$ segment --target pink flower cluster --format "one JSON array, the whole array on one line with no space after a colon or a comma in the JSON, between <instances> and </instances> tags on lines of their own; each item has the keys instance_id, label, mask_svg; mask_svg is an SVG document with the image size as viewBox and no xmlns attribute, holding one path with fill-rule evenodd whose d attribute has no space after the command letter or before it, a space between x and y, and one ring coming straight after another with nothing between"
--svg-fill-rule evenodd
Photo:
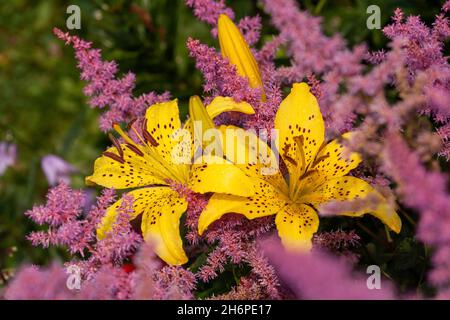
<instances>
[{"instance_id":1,"label":"pink flower cluster","mask_svg":"<svg viewBox=\"0 0 450 320\"><path fill-rule=\"evenodd\" d=\"M104 108L108 106L109 110L104 113L100 119L100 128L104 131L111 129L114 123L118 123L122 121L129 121L134 118L143 115L147 107L155 103L166 101L170 99L170 95L167 91L161 95L151 92L134 97L132 93L135 85L135 75L129 72L119 79L115 77L119 69L115 61L101 61L101 50L91 48L92 44L55 28L53 33L68 44L73 46L78 63L78 67L81 71L81 79L88 82L84 90L85 95L90 98L89 103L92 107Z\"/></svg>"},{"instance_id":2,"label":"pink flower cluster","mask_svg":"<svg viewBox=\"0 0 450 320\"><path fill-rule=\"evenodd\" d=\"M107 188L97 200L97 204L85 213L86 194L81 191L73 191L66 183L61 183L49 191L46 204L35 207L24 213L39 225L48 225L48 230L33 232L27 237L35 246L40 245L46 248L51 245L63 246L68 248L71 254L79 254L83 257L88 254L89 258L79 263L86 275L94 272L103 265L114 264L120 264L134 252L142 240L140 235L132 230L129 220L129 215L132 211L133 198L123 197L121 206L118 211L117 221L103 239L99 240L96 236L96 229L107 209L114 200L114 191Z\"/></svg>"}]
</instances>

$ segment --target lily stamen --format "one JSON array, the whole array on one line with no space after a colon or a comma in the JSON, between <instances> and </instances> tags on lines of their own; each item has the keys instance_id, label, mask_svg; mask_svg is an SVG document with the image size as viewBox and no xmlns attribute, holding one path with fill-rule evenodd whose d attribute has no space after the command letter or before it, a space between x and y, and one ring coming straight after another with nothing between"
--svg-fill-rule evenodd
<instances>
[{"instance_id":1,"label":"lily stamen","mask_svg":"<svg viewBox=\"0 0 450 320\"><path fill-rule=\"evenodd\" d=\"M135 146L130 144L126 144L126 148L127 146L128 148L139 156L143 157L144 155L144 153Z\"/></svg>"},{"instance_id":2,"label":"lily stamen","mask_svg":"<svg viewBox=\"0 0 450 320\"><path fill-rule=\"evenodd\" d=\"M295 166L297 166L297 161L293 159L293 158L288 155L289 151L289 150L291 146L292 145L288 144L283 148L283 155L286 159L288 161Z\"/></svg>"},{"instance_id":3,"label":"lily stamen","mask_svg":"<svg viewBox=\"0 0 450 320\"><path fill-rule=\"evenodd\" d=\"M113 153L105 151L105 152L102 153L103 155L112 159L122 164L125 163L125 160L119 156Z\"/></svg>"},{"instance_id":4,"label":"lily stamen","mask_svg":"<svg viewBox=\"0 0 450 320\"><path fill-rule=\"evenodd\" d=\"M157 147L159 144L149 132L148 133L147 126L147 119L144 119L144 121L142 127L142 134L144 138L145 141L149 143L154 147Z\"/></svg>"},{"instance_id":5,"label":"lily stamen","mask_svg":"<svg viewBox=\"0 0 450 320\"><path fill-rule=\"evenodd\" d=\"M300 154L301 164L302 162L301 169L302 167L301 171L305 169L306 165L305 161L304 144L304 139L303 135L299 135L301 136L297 136L293 137L293 138L296 143L297 147L297 152Z\"/></svg>"},{"instance_id":6,"label":"lily stamen","mask_svg":"<svg viewBox=\"0 0 450 320\"><path fill-rule=\"evenodd\" d=\"M108 136L111 141L112 142L114 146L117 150L119 154L120 158L123 158L123 151L118 140L110 133L109 132Z\"/></svg>"}]
</instances>

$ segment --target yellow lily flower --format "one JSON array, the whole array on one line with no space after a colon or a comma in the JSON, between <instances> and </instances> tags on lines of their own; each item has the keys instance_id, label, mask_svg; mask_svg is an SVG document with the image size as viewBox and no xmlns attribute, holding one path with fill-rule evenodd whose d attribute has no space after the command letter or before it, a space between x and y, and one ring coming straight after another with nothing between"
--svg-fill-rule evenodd
<instances>
[{"instance_id":1,"label":"yellow lily flower","mask_svg":"<svg viewBox=\"0 0 450 320\"><path fill-rule=\"evenodd\" d=\"M189 135L188 140L180 142L175 139L181 128L177 99L169 102L154 104L147 109L141 132L131 127L141 142L136 144L118 125L113 126L126 143L120 143L111 135L114 146L108 149L95 161L93 174L85 179L87 183L94 183L105 187L119 189L138 188L129 192L134 198L134 211L129 220L142 216L141 227L144 239L155 242L155 250L159 257L169 264L178 265L186 263L188 259L184 251L179 229L180 216L187 210L187 201L171 187L175 184L187 185L192 191L200 193L214 192L239 196L249 196L254 192L253 183L240 169L221 158L211 156L194 163L179 161L178 156L182 157L188 147L188 155L192 155L193 138ZM254 110L246 103L236 103L231 98L217 97L205 108L198 97L192 97L190 103L191 118L202 121L209 120L224 111L237 111L252 114ZM117 210L123 200L119 200L108 209L97 230L97 235L101 240L111 228L117 216ZM185 130L191 121L186 121Z\"/></svg>"},{"instance_id":2,"label":"yellow lily flower","mask_svg":"<svg viewBox=\"0 0 450 320\"><path fill-rule=\"evenodd\" d=\"M218 21L218 36L222 55L228 59L230 63L236 66L238 74L249 79L249 83L252 88L263 88L263 85L258 65L246 41L236 25L232 22L230 18L224 14L220 14ZM264 91L262 99L265 100Z\"/></svg>"},{"instance_id":3,"label":"yellow lily flower","mask_svg":"<svg viewBox=\"0 0 450 320\"><path fill-rule=\"evenodd\" d=\"M250 219L276 214L275 221L279 236L286 247L296 250L310 248L313 235L318 229L319 219L315 210L318 206L332 200L345 201L370 196L379 200L376 210L364 210L342 213L347 216L358 217L368 213L376 217L397 233L401 230L401 220L397 214L387 203L383 196L366 182L360 179L346 175L362 161L357 153L350 153L337 139L325 144L324 139L325 133L323 120L317 100L310 92L309 86L305 83L295 83L289 94L280 105L275 118L275 127L278 131L278 149L289 173L288 183L279 171L272 175L262 175L261 170L264 160L259 152L257 160L240 166L255 182L255 195L248 197L232 195L214 194L199 218L199 234L203 233L211 223L217 220L226 213L239 213ZM248 153L249 144L236 145L237 152ZM348 134L342 137L348 138Z\"/></svg>"}]
</instances>

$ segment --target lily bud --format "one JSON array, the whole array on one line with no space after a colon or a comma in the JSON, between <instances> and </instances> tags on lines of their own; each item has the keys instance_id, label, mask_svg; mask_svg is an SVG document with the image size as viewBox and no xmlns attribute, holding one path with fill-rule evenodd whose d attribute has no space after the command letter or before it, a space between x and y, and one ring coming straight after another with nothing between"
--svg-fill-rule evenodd
<instances>
[{"instance_id":1,"label":"lily bud","mask_svg":"<svg viewBox=\"0 0 450 320\"><path fill-rule=\"evenodd\" d=\"M238 74L243 77L247 77L252 88L262 88L263 85L258 65L248 45L243 36L237 27L228 16L221 14L218 20L218 36L222 55L228 59L230 63L236 66ZM262 97L264 101L265 97L263 92Z\"/></svg>"}]
</instances>

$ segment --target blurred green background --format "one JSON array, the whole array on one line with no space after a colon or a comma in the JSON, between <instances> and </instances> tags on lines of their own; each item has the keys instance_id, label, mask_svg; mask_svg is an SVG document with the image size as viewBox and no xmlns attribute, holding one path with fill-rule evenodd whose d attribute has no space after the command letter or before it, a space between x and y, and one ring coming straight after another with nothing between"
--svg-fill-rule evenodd
<instances>
[{"instance_id":1,"label":"blurred green background","mask_svg":"<svg viewBox=\"0 0 450 320\"><path fill-rule=\"evenodd\" d=\"M18 147L18 162L0 177L0 270L8 272L24 262L45 263L51 259L65 254L63 250L32 248L24 236L37 227L22 214L34 204L43 202L48 185L40 166L40 160L43 155L52 154L58 155L78 168L80 172L73 176L72 185L76 188L82 188L85 175L89 174L94 160L107 144L106 136L99 131L97 124L99 110L90 109L82 92L83 84L80 80L72 48L66 46L51 33L54 26L65 30L66 8L72 4L77 4L81 9L81 30L75 30L75 34L94 43L95 47L102 49L104 59L116 59L122 72L133 71L137 76L136 95L153 90L161 93L167 89L185 105L190 95L201 93L202 79L185 47L186 37L191 36L217 47L217 41L211 38L208 26L196 20L191 11L182 0L139 0L95 1L89 0L67 1L50 0L46 1L13 0L0 2L0 141L14 142ZM429 23L438 12L443 1L433 0L317 0L298 1L313 14L323 16L324 30L328 35L340 31L351 45L364 41L373 49L380 49L387 43L380 30L367 30L366 25L366 8L373 3L381 6L382 26L388 22L392 12L397 7L401 7L409 14L419 14ZM263 40L276 32L269 24L269 18L256 0L226 1L235 11L237 17L260 14L264 21Z\"/></svg>"}]
</instances>

